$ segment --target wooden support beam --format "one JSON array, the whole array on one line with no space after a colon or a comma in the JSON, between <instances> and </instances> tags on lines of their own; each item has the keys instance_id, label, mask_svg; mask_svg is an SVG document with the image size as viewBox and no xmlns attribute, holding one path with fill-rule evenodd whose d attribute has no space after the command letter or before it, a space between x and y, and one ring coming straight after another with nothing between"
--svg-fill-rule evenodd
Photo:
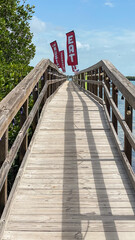
<instances>
[{"instance_id":1,"label":"wooden support beam","mask_svg":"<svg viewBox=\"0 0 135 240\"><path fill-rule=\"evenodd\" d=\"M4 134L0 141L0 167L1 167L6 158L6 157L8 153L8 129ZM2 213L4 208L7 201L7 179L6 179L4 184L0 193L0 216Z\"/></svg>"},{"instance_id":2,"label":"wooden support beam","mask_svg":"<svg viewBox=\"0 0 135 240\"><path fill-rule=\"evenodd\" d=\"M47 92L47 99L50 95L50 85L48 85ZM48 82L50 79L50 75L48 73L49 70L47 68L47 76Z\"/></svg>"},{"instance_id":3,"label":"wooden support beam","mask_svg":"<svg viewBox=\"0 0 135 240\"><path fill-rule=\"evenodd\" d=\"M107 75L105 71L104 72L104 82L110 94L110 83L109 82L110 80ZM110 105L106 95L106 93L104 90L104 100L106 104L107 109L110 116Z\"/></svg>"},{"instance_id":4,"label":"wooden support beam","mask_svg":"<svg viewBox=\"0 0 135 240\"><path fill-rule=\"evenodd\" d=\"M38 85L39 87L38 82L33 91L33 96L34 104L38 98L39 92ZM37 112L34 118L32 126L33 126L33 130L35 130L36 127L38 122L39 116L39 110L37 110Z\"/></svg>"},{"instance_id":5,"label":"wooden support beam","mask_svg":"<svg viewBox=\"0 0 135 240\"><path fill-rule=\"evenodd\" d=\"M51 84L52 88L52 95L54 93L55 89L55 83L53 83ZM51 80L55 80L55 77L52 73L52 76Z\"/></svg>"},{"instance_id":6,"label":"wooden support beam","mask_svg":"<svg viewBox=\"0 0 135 240\"><path fill-rule=\"evenodd\" d=\"M90 71L90 80L92 80L92 71ZM92 84L90 84L90 92L92 92Z\"/></svg>"},{"instance_id":7,"label":"wooden support beam","mask_svg":"<svg viewBox=\"0 0 135 240\"><path fill-rule=\"evenodd\" d=\"M105 82L109 92L110 94L110 78L106 77ZM106 99L106 104L109 115L110 115L110 105L108 99Z\"/></svg>"},{"instance_id":8,"label":"wooden support beam","mask_svg":"<svg viewBox=\"0 0 135 240\"><path fill-rule=\"evenodd\" d=\"M129 104L127 100L125 98L125 120L131 131L132 131L132 125L133 117L132 108ZM124 137L124 147L125 153L128 159L130 164L132 165L132 147L127 138L125 134Z\"/></svg>"},{"instance_id":9,"label":"wooden support beam","mask_svg":"<svg viewBox=\"0 0 135 240\"><path fill-rule=\"evenodd\" d=\"M50 95L54 94L53 93L53 84L51 84L50 87ZM49 80L53 80L53 75L51 74L49 78Z\"/></svg>"},{"instance_id":10,"label":"wooden support beam","mask_svg":"<svg viewBox=\"0 0 135 240\"><path fill-rule=\"evenodd\" d=\"M123 130L125 134L133 149L135 150L135 138L132 133L132 132L124 119L119 110L115 104L108 90L106 85L104 83L104 89L106 93L106 97L107 97L111 107L112 107L112 109L115 115Z\"/></svg>"},{"instance_id":11,"label":"wooden support beam","mask_svg":"<svg viewBox=\"0 0 135 240\"><path fill-rule=\"evenodd\" d=\"M84 81L81 83L81 86L84 90L85 88L85 81ZM81 79L84 80L84 74L85 73L81 73Z\"/></svg>"},{"instance_id":12,"label":"wooden support beam","mask_svg":"<svg viewBox=\"0 0 135 240\"><path fill-rule=\"evenodd\" d=\"M53 94L55 92L57 87L56 88L57 83L57 82L53 84L54 88L53 89ZM55 74L53 77L54 81L56 78Z\"/></svg>"},{"instance_id":13,"label":"wooden support beam","mask_svg":"<svg viewBox=\"0 0 135 240\"><path fill-rule=\"evenodd\" d=\"M95 80L95 72L94 69L91 73L91 80ZM92 86L92 93L96 94L95 93L95 91L94 84L90 85Z\"/></svg>"},{"instance_id":14,"label":"wooden support beam","mask_svg":"<svg viewBox=\"0 0 135 240\"><path fill-rule=\"evenodd\" d=\"M41 78L41 90L42 90L45 84L45 72Z\"/></svg>"},{"instance_id":15,"label":"wooden support beam","mask_svg":"<svg viewBox=\"0 0 135 240\"><path fill-rule=\"evenodd\" d=\"M98 75L97 77L98 70L96 68L94 75L94 80L97 81L98 79ZM94 85L94 93L97 97L98 89L98 85Z\"/></svg>"},{"instance_id":16,"label":"wooden support beam","mask_svg":"<svg viewBox=\"0 0 135 240\"><path fill-rule=\"evenodd\" d=\"M43 84L42 88L43 88L47 80L48 76L47 69L43 75L43 81L42 86ZM47 98L47 92L46 92L42 102L42 108L45 103Z\"/></svg>"},{"instance_id":17,"label":"wooden support beam","mask_svg":"<svg viewBox=\"0 0 135 240\"><path fill-rule=\"evenodd\" d=\"M112 83L112 98L117 108L118 104L118 93L117 90L118 92L116 85L115 87L114 83ZM118 126L117 119L113 111L112 112L112 121L114 128L117 134L118 130Z\"/></svg>"},{"instance_id":18,"label":"wooden support beam","mask_svg":"<svg viewBox=\"0 0 135 240\"><path fill-rule=\"evenodd\" d=\"M100 67L99 70L99 81L103 82L102 81L102 67ZM100 85L99 88L99 97L102 98L103 96L102 89L102 85Z\"/></svg>"},{"instance_id":19,"label":"wooden support beam","mask_svg":"<svg viewBox=\"0 0 135 240\"><path fill-rule=\"evenodd\" d=\"M56 82L55 85L55 91L58 87L58 82ZM59 77L55 76L55 79Z\"/></svg>"},{"instance_id":20,"label":"wooden support beam","mask_svg":"<svg viewBox=\"0 0 135 240\"><path fill-rule=\"evenodd\" d=\"M78 76L78 84L81 85L80 78L80 73Z\"/></svg>"},{"instance_id":21,"label":"wooden support beam","mask_svg":"<svg viewBox=\"0 0 135 240\"><path fill-rule=\"evenodd\" d=\"M90 72L87 72L87 80L90 80ZM87 90L90 91L90 83L87 83Z\"/></svg>"},{"instance_id":22,"label":"wooden support beam","mask_svg":"<svg viewBox=\"0 0 135 240\"><path fill-rule=\"evenodd\" d=\"M28 132L27 132L25 137L24 138L24 139L21 145L19 153L19 163L21 163L26 152L28 147ZM28 110L29 100L27 99L23 106L22 105L20 120L20 128L22 127L28 116Z\"/></svg>"}]
</instances>

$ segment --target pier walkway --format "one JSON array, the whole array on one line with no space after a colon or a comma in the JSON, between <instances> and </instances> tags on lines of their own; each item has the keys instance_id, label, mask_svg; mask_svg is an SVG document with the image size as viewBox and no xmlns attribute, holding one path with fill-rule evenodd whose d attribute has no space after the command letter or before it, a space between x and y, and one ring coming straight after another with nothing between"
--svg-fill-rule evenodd
<instances>
[{"instance_id":1,"label":"pier walkway","mask_svg":"<svg viewBox=\"0 0 135 240\"><path fill-rule=\"evenodd\" d=\"M18 181L4 222L1 240L71 240L75 239L94 240L135 240L135 192L130 181L116 146L103 106L82 90L73 82L65 81L49 103L45 104L33 138L28 149L21 167L18 174Z\"/></svg>"}]
</instances>

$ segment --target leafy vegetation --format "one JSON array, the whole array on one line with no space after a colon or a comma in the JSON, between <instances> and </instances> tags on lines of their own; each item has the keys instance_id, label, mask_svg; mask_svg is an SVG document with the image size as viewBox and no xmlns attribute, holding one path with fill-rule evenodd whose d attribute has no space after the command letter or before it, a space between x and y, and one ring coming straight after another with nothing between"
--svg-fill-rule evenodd
<instances>
[{"instance_id":1,"label":"leafy vegetation","mask_svg":"<svg viewBox=\"0 0 135 240\"><path fill-rule=\"evenodd\" d=\"M17 0L0 0L0 101L31 71L32 67L29 66L30 60L34 57L35 53L35 47L33 43L32 44L32 39L33 35L30 30L30 21L32 18L34 11L34 6L30 6L30 5L26 3L26 0L21 1ZM11 147L15 139L20 128L20 111L17 115L9 127L9 148ZM14 178L14 176L17 171L18 166L17 161L18 155L10 171L9 178L9 184L10 189ZM30 108L33 103L31 99L30 101Z\"/></svg>"},{"instance_id":2,"label":"leafy vegetation","mask_svg":"<svg viewBox=\"0 0 135 240\"><path fill-rule=\"evenodd\" d=\"M0 3L0 90L1 88L0 96L0 100L8 94L24 77L32 69L29 66L30 60L34 57L35 53L35 47L32 41L33 34L30 32L30 28L29 21L32 17L33 11L34 6L30 7L30 4L25 4L25 0L21 6L20 1L16 0L1 0Z\"/></svg>"},{"instance_id":3,"label":"leafy vegetation","mask_svg":"<svg viewBox=\"0 0 135 240\"><path fill-rule=\"evenodd\" d=\"M127 80L128 79L132 81L135 81L135 76L127 76Z\"/></svg>"}]
</instances>

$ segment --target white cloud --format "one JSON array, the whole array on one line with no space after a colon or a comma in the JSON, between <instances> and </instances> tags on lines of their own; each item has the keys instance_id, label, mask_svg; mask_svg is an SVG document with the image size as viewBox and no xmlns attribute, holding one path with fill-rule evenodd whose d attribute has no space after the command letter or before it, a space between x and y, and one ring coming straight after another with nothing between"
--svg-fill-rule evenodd
<instances>
[{"instance_id":1,"label":"white cloud","mask_svg":"<svg viewBox=\"0 0 135 240\"><path fill-rule=\"evenodd\" d=\"M80 49L85 49L89 50L90 48L89 44L82 44L81 42L77 41L76 40L77 48Z\"/></svg>"},{"instance_id":2,"label":"white cloud","mask_svg":"<svg viewBox=\"0 0 135 240\"><path fill-rule=\"evenodd\" d=\"M87 43L90 47L90 51L82 51L78 48L79 69L83 69L88 67L94 64L102 59L107 59L113 63L123 74L128 75L134 75L135 73L135 66L134 62L135 54L134 56L135 42L135 31L130 31L126 29L117 29L110 31L101 31L97 29L92 31L79 30L76 35L77 41L78 39L80 43L85 43L85 42L87 38ZM121 61L120 59L121 56Z\"/></svg>"},{"instance_id":3,"label":"white cloud","mask_svg":"<svg viewBox=\"0 0 135 240\"><path fill-rule=\"evenodd\" d=\"M76 29L75 31L77 43L78 57L79 62L78 67L80 70L88 67L94 64L102 59L107 59L111 61L123 74L128 75L135 75L135 67L134 63L135 55L134 53L135 49L135 31L124 29L113 29L109 31L103 31L99 29L93 30L86 30ZM57 40L59 50L65 50L65 60L67 63L66 37L66 33L69 30L61 28L60 26L50 25L47 23L43 25L38 34L35 34L37 30L34 27L34 36L33 41L36 46L36 54L34 59L32 60L31 65L35 65L43 58L48 58L53 62L53 54L52 50L50 46L50 42ZM66 63L67 74L71 74L71 68ZM42 30L45 29L45 31Z\"/></svg>"},{"instance_id":4,"label":"white cloud","mask_svg":"<svg viewBox=\"0 0 135 240\"><path fill-rule=\"evenodd\" d=\"M114 4L110 1L107 1L106 0L105 5L112 8L113 6L114 8Z\"/></svg>"},{"instance_id":5,"label":"white cloud","mask_svg":"<svg viewBox=\"0 0 135 240\"><path fill-rule=\"evenodd\" d=\"M32 18L31 24L30 22L31 32L35 33L39 33L44 31L46 27L46 23L41 20L35 16Z\"/></svg>"}]
</instances>

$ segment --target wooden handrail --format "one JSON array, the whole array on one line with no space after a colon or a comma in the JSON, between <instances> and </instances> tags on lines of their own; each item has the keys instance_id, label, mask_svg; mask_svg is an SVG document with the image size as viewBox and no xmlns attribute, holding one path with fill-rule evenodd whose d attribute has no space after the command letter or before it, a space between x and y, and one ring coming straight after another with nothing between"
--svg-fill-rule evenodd
<instances>
[{"instance_id":1,"label":"wooden handrail","mask_svg":"<svg viewBox=\"0 0 135 240\"><path fill-rule=\"evenodd\" d=\"M41 110L44 105L48 103L50 99L59 87L66 79L66 75L59 71L58 67L48 59L42 59L37 65L9 94L0 102L0 162L1 166L0 171L0 189L1 193L0 202L0 212L2 212L7 200L7 179L9 171L13 163L18 151L20 151L20 161L22 161L24 155L27 149L28 145L28 130L32 123L34 127L34 130L38 122L39 114L39 109ZM19 111L23 107L24 111L21 117L21 122L20 130L13 144L8 153L8 128L10 124ZM33 92L34 105L32 109L28 115L29 99L29 95ZM37 92L40 84L41 90L39 95ZM39 85L39 80L41 82Z\"/></svg>"},{"instance_id":2,"label":"wooden handrail","mask_svg":"<svg viewBox=\"0 0 135 240\"><path fill-rule=\"evenodd\" d=\"M102 68L102 75L104 74L103 71L105 71L107 75L112 81L122 94L127 100L130 105L135 109L135 87L123 74L119 72L111 62L107 60L101 60L101 61L94 65L90 67L83 70L76 74L76 76L80 75L82 73L86 73L97 69Z\"/></svg>"},{"instance_id":3,"label":"wooden handrail","mask_svg":"<svg viewBox=\"0 0 135 240\"><path fill-rule=\"evenodd\" d=\"M33 90L35 86L39 80L43 75L47 69L49 67L50 67L54 70L56 70L60 77L63 76L65 77L65 75L60 72L56 65L52 63L49 59L42 59L31 72L14 88L0 103L0 139L4 133L12 120L19 110L26 100Z\"/></svg>"},{"instance_id":4,"label":"wooden handrail","mask_svg":"<svg viewBox=\"0 0 135 240\"><path fill-rule=\"evenodd\" d=\"M110 118L117 135L117 122L119 122L124 132L124 152L131 165L132 155L132 149L135 149L135 138L132 132L132 109L135 109L135 86L124 76L116 69L112 63L107 60L102 60L96 64L77 73L73 78L86 92L85 86L85 82L87 82L87 93L91 94L94 98L102 104L107 112L107 114ZM122 92L121 93L123 98L125 98L125 119L121 114L118 108L118 91ZM86 73L88 80L83 77ZM112 86L112 91L109 90ZM112 111L112 114L109 112Z\"/></svg>"}]
</instances>

